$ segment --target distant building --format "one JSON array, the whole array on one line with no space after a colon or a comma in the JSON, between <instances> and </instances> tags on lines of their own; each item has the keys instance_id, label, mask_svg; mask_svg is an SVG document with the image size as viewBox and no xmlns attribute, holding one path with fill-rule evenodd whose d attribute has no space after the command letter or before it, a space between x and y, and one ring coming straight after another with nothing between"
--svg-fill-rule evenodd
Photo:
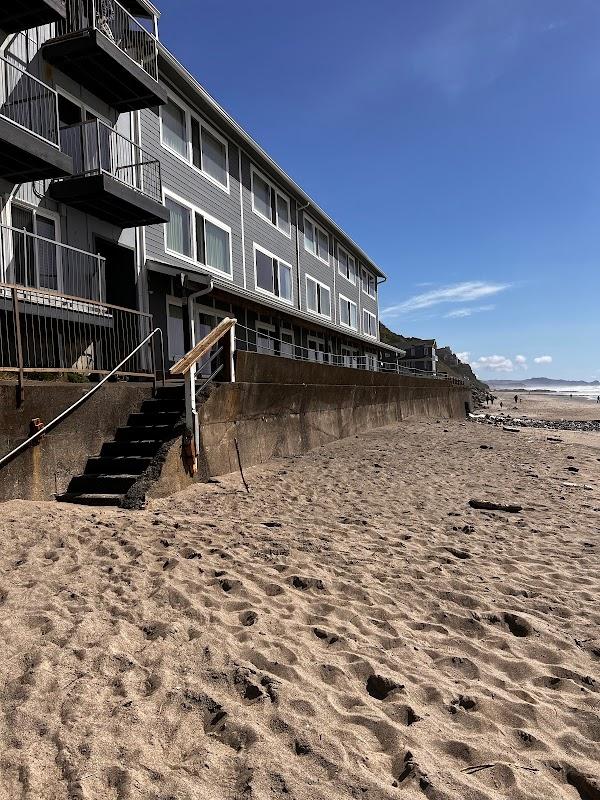
<instances>
[{"instance_id":1,"label":"distant building","mask_svg":"<svg viewBox=\"0 0 600 800\"><path fill-rule=\"evenodd\" d=\"M418 340L418 342L413 344L407 344L405 348L407 354L399 360L401 365L420 372L424 372L436 375L438 358L436 352L437 345L435 339L430 340Z\"/></svg>"}]
</instances>

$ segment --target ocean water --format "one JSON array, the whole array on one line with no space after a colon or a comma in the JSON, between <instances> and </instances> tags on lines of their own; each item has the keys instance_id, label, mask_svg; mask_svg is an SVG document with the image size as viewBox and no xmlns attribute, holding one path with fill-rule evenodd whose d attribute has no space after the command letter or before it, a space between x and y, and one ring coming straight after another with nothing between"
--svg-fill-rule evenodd
<instances>
[{"instance_id":1,"label":"ocean water","mask_svg":"<svg viewBox=\"0 0 600 800\"><path fill-rule=\"evenodd\" d=\"M542 385L538 386L534 385L520 386L516 382L513 387L508 386L496 387L497 390L508 391L517 391L518 389L525 390L529 392L542 392L548 394L555 394L563 396L573 395L575 397L587 398L595 400L600 393L600 386L575 385L566 387L562 385Z\"/></svg>"}]
</instances>

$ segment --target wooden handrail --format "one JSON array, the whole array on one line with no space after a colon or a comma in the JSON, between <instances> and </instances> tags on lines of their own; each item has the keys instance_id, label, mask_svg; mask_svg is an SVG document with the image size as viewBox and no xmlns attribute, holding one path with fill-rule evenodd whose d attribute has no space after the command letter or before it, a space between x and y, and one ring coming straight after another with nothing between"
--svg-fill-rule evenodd
<instances>
[{"instance_id":1,"label":"wooden handrail","mask_svg":"<svg viewBox=\"0 0 600 800\"><path fill-rule=\"evenodd\" d=\"M173 366L169 369L170 375L185 375L198 360L203 356L228 332L237 324L236 318L225 318Z\"/></svg>"}]
</instances>

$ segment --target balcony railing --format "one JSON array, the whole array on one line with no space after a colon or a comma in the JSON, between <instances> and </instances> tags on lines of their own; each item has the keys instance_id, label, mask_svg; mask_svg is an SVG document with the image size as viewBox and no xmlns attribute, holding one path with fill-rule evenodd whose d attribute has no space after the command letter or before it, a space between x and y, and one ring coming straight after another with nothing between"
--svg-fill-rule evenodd
<instances>
[{"instance_id":1,"label":"balcony railing","mask_svg":"<svg viewBox=\"0 0 600 800\"><path fill-rule=\"evenodd\" d=\"M14 227L0 225L0 282L32 289L49 290L72 298L103 302L105 295L105 261L103 257L80 250Z\"/></svg>"},{"instance_id":2,"label":"balcony railing","mask_svg":"<svg viewBox=\"0 0 600 800\"><path fill-rule=\"evenodd\" d=\"M67 20L57 24L57 37L74 35L94 29L102 33L133 61L144 69L154 80L158 82L158 45L154 36L150 33L116 0L67 0Z\"/></svg>"},{"instance_id":3,"label":"balcony railing","mask_svg":"<svg viewBox=\"0 0 600 800\"><path fill-rule=\"evenodd\" d=\"M58 119L58 103L56 91L14 63L0 55L0 115L20 127L58 148L59 144Z\"/></svg>"},{"instance_id":4,"label":"balcony railing","mask_svg":"<svg viewBox=\"0 0 600 800\"><path fill-rule=\"evenodd\" d=\"M134 142L98 120L91 120L60 129L60 139L61 149L73 159L74 177L106 173L131 188L162 204L162 189L160 163Z\"/></svg>"}]
</instances>

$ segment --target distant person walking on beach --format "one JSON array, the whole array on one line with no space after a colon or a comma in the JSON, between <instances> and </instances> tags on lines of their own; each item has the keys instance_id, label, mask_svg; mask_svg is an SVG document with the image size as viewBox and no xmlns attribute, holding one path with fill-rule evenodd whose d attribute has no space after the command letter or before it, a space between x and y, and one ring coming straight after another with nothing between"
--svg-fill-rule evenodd
<instances>
[{"instance_id":1,"label":"distant person walking on beach","mask_svg":"<svg viewBox=\"0 0 600 800\"><path fill-rule=\"evenodd\" d=\"M519 400L518 396L519 395L515 394L514 399L515 405L517 405Z\"/></svg>"},{"instance_id":2,"label":"distant person walking on beach","mask_svg":"<svg viewBox=\"0 0 600 800\"><path fill-rule=\"evenodd\" d=\"M503 402L501 401L500 401L500 407L502 410L503 406Z\"/></svg>"},{"instance_id":3,"label":"distant person walking on beach","mask_svg":"<svg viewBox=\"0 0 600 800\"><path fill-rule=\"evenodd\" d=\"M600 404L600 395L598 396L597 397L597 404Z\"/></svg>"}]
</instances>

